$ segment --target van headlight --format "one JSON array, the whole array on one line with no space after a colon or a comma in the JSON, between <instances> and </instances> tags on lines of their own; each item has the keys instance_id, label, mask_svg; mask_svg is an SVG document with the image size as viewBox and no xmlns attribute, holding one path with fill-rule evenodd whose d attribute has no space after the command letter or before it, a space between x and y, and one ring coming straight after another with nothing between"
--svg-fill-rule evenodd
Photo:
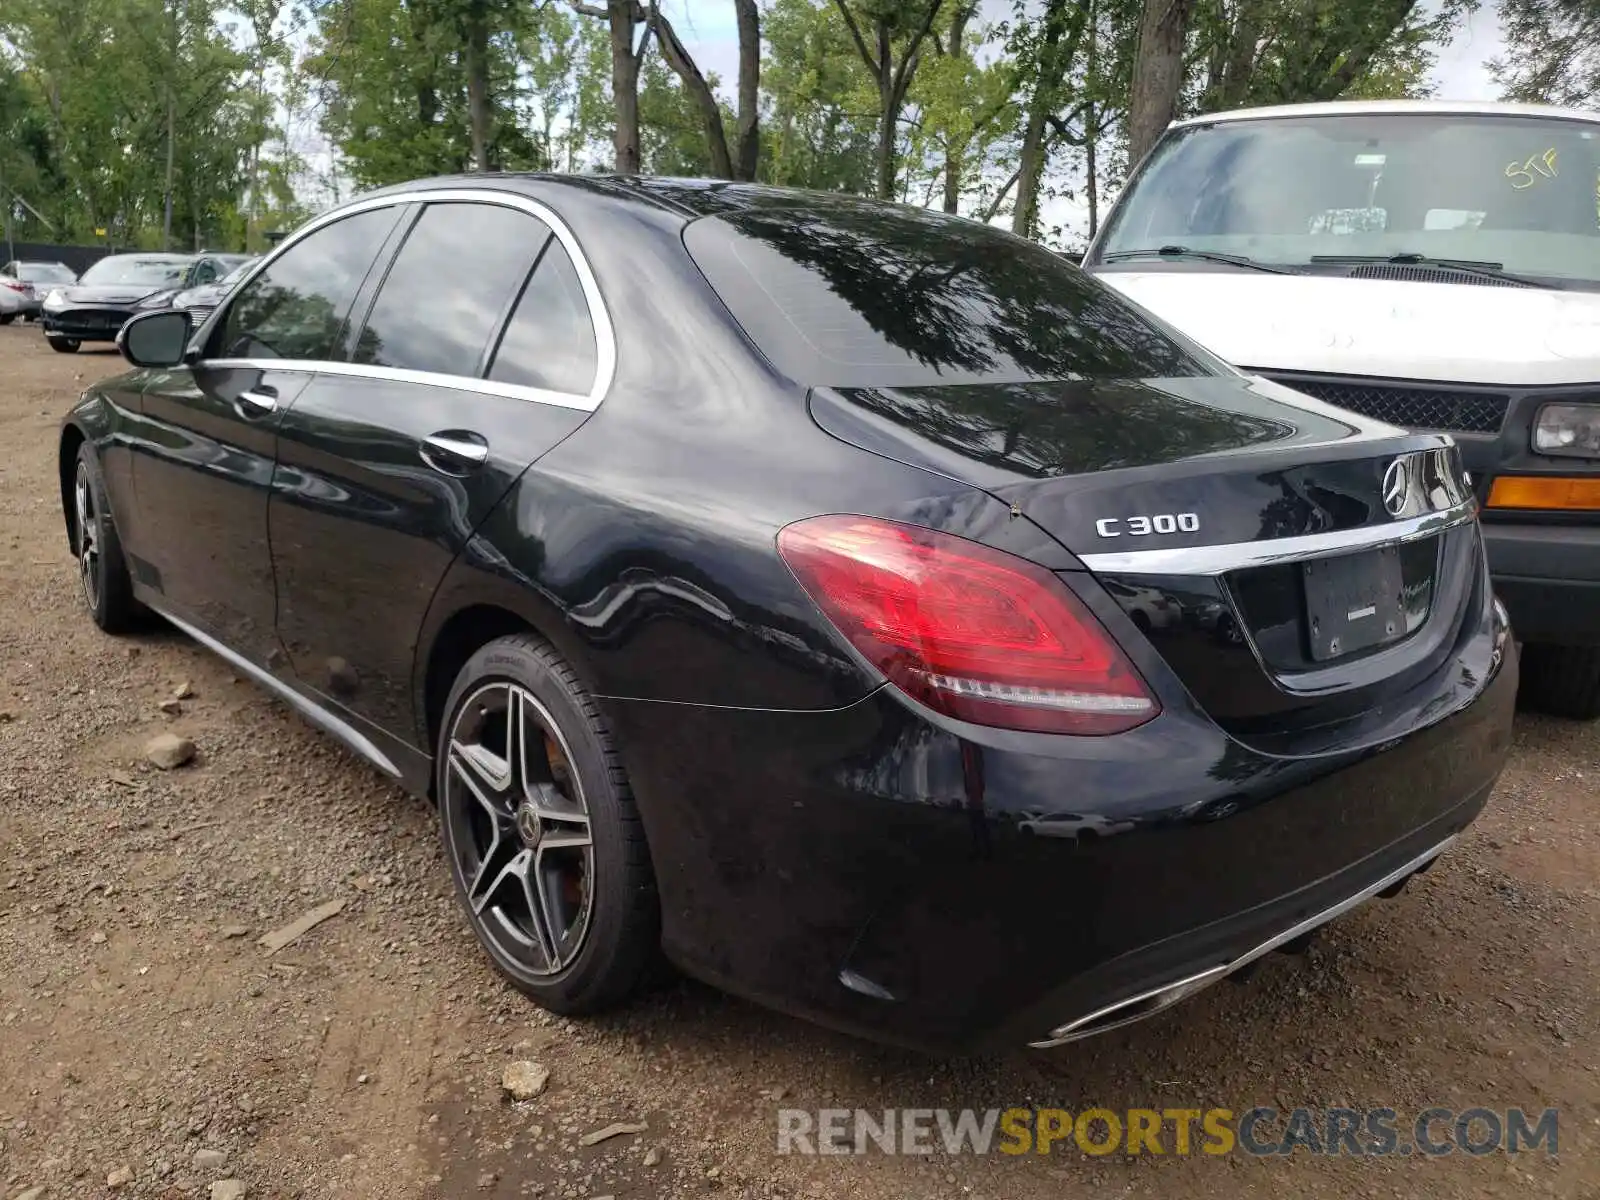
<instances>
[{"instance_id":1,"label":"van headlight","mask_svg":"<svg viewBox=\"0 0 1600 1200\"><path fill-rule=\"evenodd\" d=\"M1536 418L1533 431L1533 449L1543 454L1583 457L1600 457L1600 404L1548 404L1541 409Z\"/></svg>"}]
</instances>

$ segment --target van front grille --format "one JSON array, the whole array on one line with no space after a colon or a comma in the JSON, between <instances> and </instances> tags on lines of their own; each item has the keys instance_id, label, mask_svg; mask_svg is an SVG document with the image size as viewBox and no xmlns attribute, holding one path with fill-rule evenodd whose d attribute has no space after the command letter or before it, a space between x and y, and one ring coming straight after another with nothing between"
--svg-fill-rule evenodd
<instances>
[{"instance_id":1,"label":"van front grille","mask_svg":"<svg viewBox=\"0 0 1600 1200\"><path fill-rule=\"evenodd\" d=\"M1503 393L1467 391L1410 384L1379 382L1362 379L1338 380L1299 377L1273 373L1266 376L1274 381L1328 403L1404 428L1490 434L1498 433L1505 421L1510 397Z\"/></svg>"}]
</instances>

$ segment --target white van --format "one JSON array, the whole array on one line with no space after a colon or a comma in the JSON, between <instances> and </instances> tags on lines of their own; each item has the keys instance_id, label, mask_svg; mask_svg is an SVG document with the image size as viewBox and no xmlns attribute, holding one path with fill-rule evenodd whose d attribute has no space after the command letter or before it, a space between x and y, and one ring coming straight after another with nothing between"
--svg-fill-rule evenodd
<instances>
[{"instance_id":1,"label":"white van","mask_svg":"<svg viewBox=\"0 0 1600 1200\"><path fill-rule=\"evenodd\" d=\"M1134 173L1084 257L1084 269L1240 367L1334 404L1390 423L1454 434L1483 505L1483 529L1496 589L1523 644L1522 697L1527 706L1580 719L1600 716L1600 114L1521 105L1399 101L1316 104L1234 111L1174 123Z\"/></svg>"}]
</instances>

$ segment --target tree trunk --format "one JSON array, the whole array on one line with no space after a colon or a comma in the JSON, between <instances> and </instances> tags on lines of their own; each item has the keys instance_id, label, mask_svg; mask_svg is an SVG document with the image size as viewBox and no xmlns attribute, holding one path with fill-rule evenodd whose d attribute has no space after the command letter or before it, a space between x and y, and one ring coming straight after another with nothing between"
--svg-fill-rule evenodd
<instances>
[{"instance_id":1,"label":"tree trunk","mask_svg":"<svg viewBox=\"0 0 1600 1200\"><path fill-rule=\"evenodd\" d=\"M946 148L945 162L943 170L943 211L952 214L958 213L964 162L965 145L957 145L952 141ZM976 10L975 5L962 3L953 14L947 44L949 57L958 61L962 54L965 25Z\"/></svg>"},{"instance_id":2,"label":"tree trunk","mask_svg":"<svg viewBox=\"0 0 1600 1200\"><path fill-rule=\"evenodd\" d=\"M1145 0L1139 31L1139 42L1134 66L1128 118L1128 152L1130 166L1138 163L1149 151L1175 116L1184 78L1184 48L1196 0Z\"/></svg>"},{"instance_id":3,"label":"tree trunk","mask_svg":"<svg viewBox=\"0 0 1600 1200\"><path fill-rule=\"evenodd\" d=\"M893 57L891 14L877 16L873 23L877 53L867 47L861 28L846 0L834 0L862 60L876 80L880 106L877 143L875 151L875 197L882 200L893 199L896 174L896 138L899 115L918 65L921 45L928 36L944 0L928 0L919 25L908 37L897 65Z\"/></svg>"},{"instance_id":4,"label":"tree trunk","mask_svg":"<svg viewBox=\"0 0 1600 1200\"><path fill-rule=\"evenodd\" d=\"M759 122L760 17L755 0L735 0L739 42L738 115L733 175L738 179L755 180L760 147Z\"/></svg>"},{"instance_id":5,"label":"tree trunk","mask_svg":"<svg viewBox=\"0 0 1600 1200\"><path fill-rule=\"evenodd\" d=\"M607 6L612 58L613 94L616 116L614 136L614 168L618 173L628 175L638 174L641 166L638 90L639 59L634 47L634 32L638 10L635 0L610 0Z\"/></svg>"},{"instance_id":6,"label":"tree trunk","mask_svg":"<svg viewBox=\"0 0 1600 1200\"><path fill-rule=\"evenodd\" d=\"M1036 91L1028 110L1023 142L1020 150L1017 183L1017 195L1012 216L1012 232L1023 237L1034 237L1038 214L1038 191L1041 180L1045 153L1044 141L1048 99L1042 95L1042 85Z\"/></svg>"},{"instance_id":7,"label":"tree trunk","mask_svg":"<svg viewBox=\"0 0 1600 1200\"><path fill-rule=\"evenodd\" d=\"M169 81L167 91L168 95L167 114L167 132L163 234L163 250L170 250L173 212L173 204L175 133L175 92Z\"/></svg>"},{"instance_id":8,"label":"tree trunk","mask_svg":"<svg viewBox=\"0 0 1600 1200\"><path fill-rule=\"evenodd\" d=\"M678 37L669 19L652 3L650 18L654 25L663 56L669 66L679 77L700 113L710 155L713 174L722 179L734 179L734 169L730 155L720 107L706 79Z\"/></svg>"},{"instance_id":9,"label":"tree trunk","mask_svg":"<svg viewBox=\"0 0 1600 1200\"><path fill-rule=\"evenodd\" d=\"M1098 0L1089 0L1085 52L1086 56L1084 82L1087 95L1084 102L1084 140L1088 229L1088 238L1093 239L1098 226L1098 166L1099 110L1095 98L1100 92L1099 56L1101 27Z\"/></svg>"},{"instance_id":10,"label":"tree trunk","mask_svg":"<svg viewBox=\"0 0 1600 1200\"><path fill-rule=\"evenodd\" d=\"M490 168L489 158L490 120L488 69L488 33L485 13L481 1L468 5L464 20L465 65L472 160L474 169L479 172L487 172Z\"/></svg>"},{"instance_id":11,"label":"tree trunk","mask_svg":"<svg viewBox=\"0 0 1600 1200\"><path fill-rule=\"evenodd\" d=\"M881 200L889 200L893 198L896 174L896 157L895 148L897 120L898 115L886 97L882 101L875 157L876 166L875 197Z\"/></svg>"},{"instance_id":12,"label":"tree trunk","mask_svg":"<svg viewBox=\"0 0 1600 1200\"><path fill-rule=\"evenodd\" d=\"M1023 142L1020 153L1016 200L1012 220L1012 231L1020 236L1036 236L1039 213L1039 192L1047 156L1046 129L1057 108L1062 83L1079 48L1084 33L1085 11L1081 5L1069 4L1067 0L1051 0L1044 13L1045 31L1039 52L1035 85L1027 110Z\"/></svg>"},{"instance_id":13,"label":"tree trunk","mask_svg":"<svg viewBox=\"0 0 1600 1200\"><path fill-rule=\"evenodd\" d=\"M875 154L876 164L875 196L881 200L892 200L896 171L895 153L898 113L894 100L892 45L890 28L887 19L881 19L876 22L878 85L880 107L878 136Z\"/></svg>"}]
</instances>

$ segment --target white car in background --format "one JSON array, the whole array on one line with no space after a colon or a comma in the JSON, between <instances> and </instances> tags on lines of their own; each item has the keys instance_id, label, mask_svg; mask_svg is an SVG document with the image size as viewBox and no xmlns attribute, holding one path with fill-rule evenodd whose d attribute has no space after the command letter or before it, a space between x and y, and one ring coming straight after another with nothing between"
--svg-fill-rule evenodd
<instances>
[{"instance_id":1,"label":"white car in background","mask_svg":"<svg viewBox=\"0 0 1600 1200\"><path fill-rule=\"evenodd\" d=\"M1600 115L1545 107L1424 101L1330 103L1235 111L1175 122L1133 174L1084 257L1084 269L1242 369L1390 424L1452 433L1478 490L1493 582L1523 643L1522 698L1529 706L1578 719L1600 717ZM1289 497L1309 523L1339 521L1339 496Z\"/></svg>"}]
</instances>

